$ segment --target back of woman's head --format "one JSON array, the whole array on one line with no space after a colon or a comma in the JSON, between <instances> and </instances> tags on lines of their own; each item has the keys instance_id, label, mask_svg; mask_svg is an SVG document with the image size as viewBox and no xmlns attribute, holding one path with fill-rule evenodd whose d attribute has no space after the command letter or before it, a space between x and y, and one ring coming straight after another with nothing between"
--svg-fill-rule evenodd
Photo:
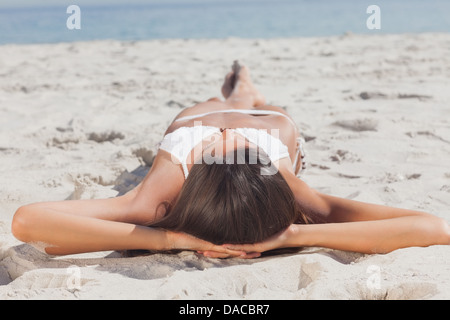
<instances>
[{"instance_id":1,"label":"back of woman's head","mask_svg":"<svg viewBox=\"0 0 450 320\"><path fill-rule=\"evenodd\" d=\"M266 154L254 148L246 148L233 151L234 155L234 161L223 164L214 163L210 164L194 164L186 180L174 205L168 207L166 217L151 226L190 234L199 238L216 244L253 243L264 240L294 223L308 223L307 218L299 211L293 194L289 186L278 170L273 170L274 167Z\"/></svg>"}]
</instances>

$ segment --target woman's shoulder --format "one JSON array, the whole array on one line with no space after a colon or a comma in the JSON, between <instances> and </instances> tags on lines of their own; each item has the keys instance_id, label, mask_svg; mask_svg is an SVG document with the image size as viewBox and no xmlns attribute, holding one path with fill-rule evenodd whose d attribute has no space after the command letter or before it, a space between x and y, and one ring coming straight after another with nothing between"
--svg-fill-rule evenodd
<instances>
[{"instance_id":1,"label":"woman's shoulder","mask_svg":"<svg viewBox=\"0 0 450 320\"><path fill-rule=\"evenodd\" d=\"M178 195L184 182L184 177L180 167L172 163L170 159L170 155L167 152L159 151L154 160L151 168L143 180L133 191L134 195L133 206L135 212L147 212L149 220L155 220L164 204L173 203Z\"/></svg>"},{"instance_id":2,"label":"woman's shoulder","mask_svg":"<svg viewBox=\"0 0 450 320\"><path fill-rule=\"evenodd\" d=\"M326 198L321 193L309 186L306 182L292 174L289 174L284 177L293 193L297 203L303 210L307 212L311 215L316 217L318 221L326 221L330 211L329 204Z\"/></svg>"},{"instance_id":3,"label":"woman's shoulder","mask_svg":"<svg viewBox=\"0 0 450 320\"><path fill-rule=\"evenodd\" d=\"M184 176L182 170L173 158L169 152L160 149L155 157L151 167L144 179L141 185L141 192L145 192L150 189L153 191L159 191L156 193L169 193L179 191L184 182Z\"/></svg>"}]
</instances>

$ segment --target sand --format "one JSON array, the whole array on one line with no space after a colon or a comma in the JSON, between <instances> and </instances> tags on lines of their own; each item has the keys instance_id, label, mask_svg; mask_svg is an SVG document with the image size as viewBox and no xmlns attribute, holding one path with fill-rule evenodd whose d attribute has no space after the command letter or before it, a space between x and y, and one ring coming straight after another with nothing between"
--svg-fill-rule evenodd
<instances>
[{"instance_id":1,"label":"sand","mask_svg":"<svg viewBox=\"0 0 450 320\"><path fill-rule=\"evenodd\" d=\"M173 118L181 109L220 94L220 86L233 61L238 59L250 67L254 81L270 103L286 108L300 127L307 141L308 169L302 177L310 186L322 192L352 199L429 212L450 221L450 89L450 34L390 35L346 35L336 37L288 39L159 40L136 42L102 41L38 45L5 45L0 47L0 299L450 299L450 251L448 246L403 249L382 255L368 255L311 247L300 252L249 260L222 260L206 258L191 252L125 257L118 252L104 252L58 257L51 257L15 239L10 232L11 217L19 206L38 201L113 197L134 187L146 172L156 151L156 144Z\"/></svg>"}]
</instances>

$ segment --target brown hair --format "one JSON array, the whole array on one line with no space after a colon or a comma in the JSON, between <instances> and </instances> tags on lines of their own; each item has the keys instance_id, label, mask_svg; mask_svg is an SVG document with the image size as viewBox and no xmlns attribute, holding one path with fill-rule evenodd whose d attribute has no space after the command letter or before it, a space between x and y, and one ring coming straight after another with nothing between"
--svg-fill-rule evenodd
<instances>
[{"instance_id":1,"label":"brown hair","mask_svg":"<svg viewBox=\"0 0 450 320\"><path fill-rule=\"evenodd\" d=\"M178 232L188 233L196 237L219 245L224 244L238 244L259 242L264 240L294 223L309 223L313 221L301 211L289 186L278 170L269 174L261 174L273 169L272 164L266 154L260 150L246 147L245 149L238 149L234 151L234 161L230 164L228 159L226 164L213 163L209 164L204 163L194 164L173 206L169 205L165 217L150 226ZM249 161L249 159L257 159L257 161Z\"/></svg>"}]
</instances>

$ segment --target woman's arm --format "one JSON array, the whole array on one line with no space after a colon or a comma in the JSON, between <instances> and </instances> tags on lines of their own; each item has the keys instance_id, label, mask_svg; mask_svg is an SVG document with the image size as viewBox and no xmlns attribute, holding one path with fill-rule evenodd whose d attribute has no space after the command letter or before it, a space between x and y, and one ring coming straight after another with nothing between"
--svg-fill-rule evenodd
<instances>
[{"instance_id":1,"label":"woman's arm","mask_svg":"<svg viewBox=\"0 0 450 320\"><path fill-rule=\"evenodd\" d=\"M371 254L380 253L387 253L402 248L415 246L450 245L450 229L447 222L437 217L420 216L410 216L381 220L340 223L301 225L293 225L263 242L254 244L238 245L226 245L225 247L231 250L240 250L253 254L281 248L296 247L323 247L333 249Z\"/></svg>"},{"instance_id":2,"label":"woman's arm","mask_svg":"<svg viewBox=\"0 0 450 320\"><path fill-rule=\"evenodd\" d=\"M290 239L307 246L321 246L329 248L366 253L377 253L388 252L401 248L415 246L426 246L440 244L450 244L449 227L446 221L430 214L418 211L403 209L340 198L320 193L310 188L303 181L297 180L296 197L300 203L306 203L308 209L320 213L325 219L326 224L320 224L301 226L297 226L296 236ZM306 199L302 198L306 195Z\"/></svg>"},{"instance_id":3,"label":"woman's arm","mask_svg":"<svg viewBox=\"0 0 450 320\"><path fill-rule=\"evenodd\" d=\"M289 247L314 246L356 252L372 254L375 253L387 253L401 248L412 247L424 247L432 245L450 245L450 235L449 226L447 222L440 218L418 215L416 216L407 216L381 220L353 222L306 225L294 225L289 237L286 241L285 245Z\"/></svg>"},{"instance_id":4,"label":"woman's arm","mask_svg":"<svg viewBox=\"0 0 450 320\"><path fill-rule=\"evenodd\" d=\"M161 245L162 234L151 231L143 232L143 228L138 226L136 199L139 187L122 196L108 199L58 201L52 202L42 202L26 205L19 208L14 215L11 228L14 236L19 240L33 244L45 245L47 253L56 255L108 250L137 249L158 249ZM155 216L150 207L146 214L147 217Z\"/></svg>"},{"instance_id":5,"label":"woman's arm","mask_svg":"<svg viewBox=\"0 0 450 320\"><path fill-rule=\"evenodd\" d=\"M19 208L14 217L12 225L12 231L15 237L23 242L32 243L42 243L46 246L45 251L49 254L60 255L98 251L113 250L139 249L160 250L166 249L167 245L166 234L162 231L127 223L99 219L81 215L70 214L39 206L30 205Z\"/></svg>"}]
</instances>

